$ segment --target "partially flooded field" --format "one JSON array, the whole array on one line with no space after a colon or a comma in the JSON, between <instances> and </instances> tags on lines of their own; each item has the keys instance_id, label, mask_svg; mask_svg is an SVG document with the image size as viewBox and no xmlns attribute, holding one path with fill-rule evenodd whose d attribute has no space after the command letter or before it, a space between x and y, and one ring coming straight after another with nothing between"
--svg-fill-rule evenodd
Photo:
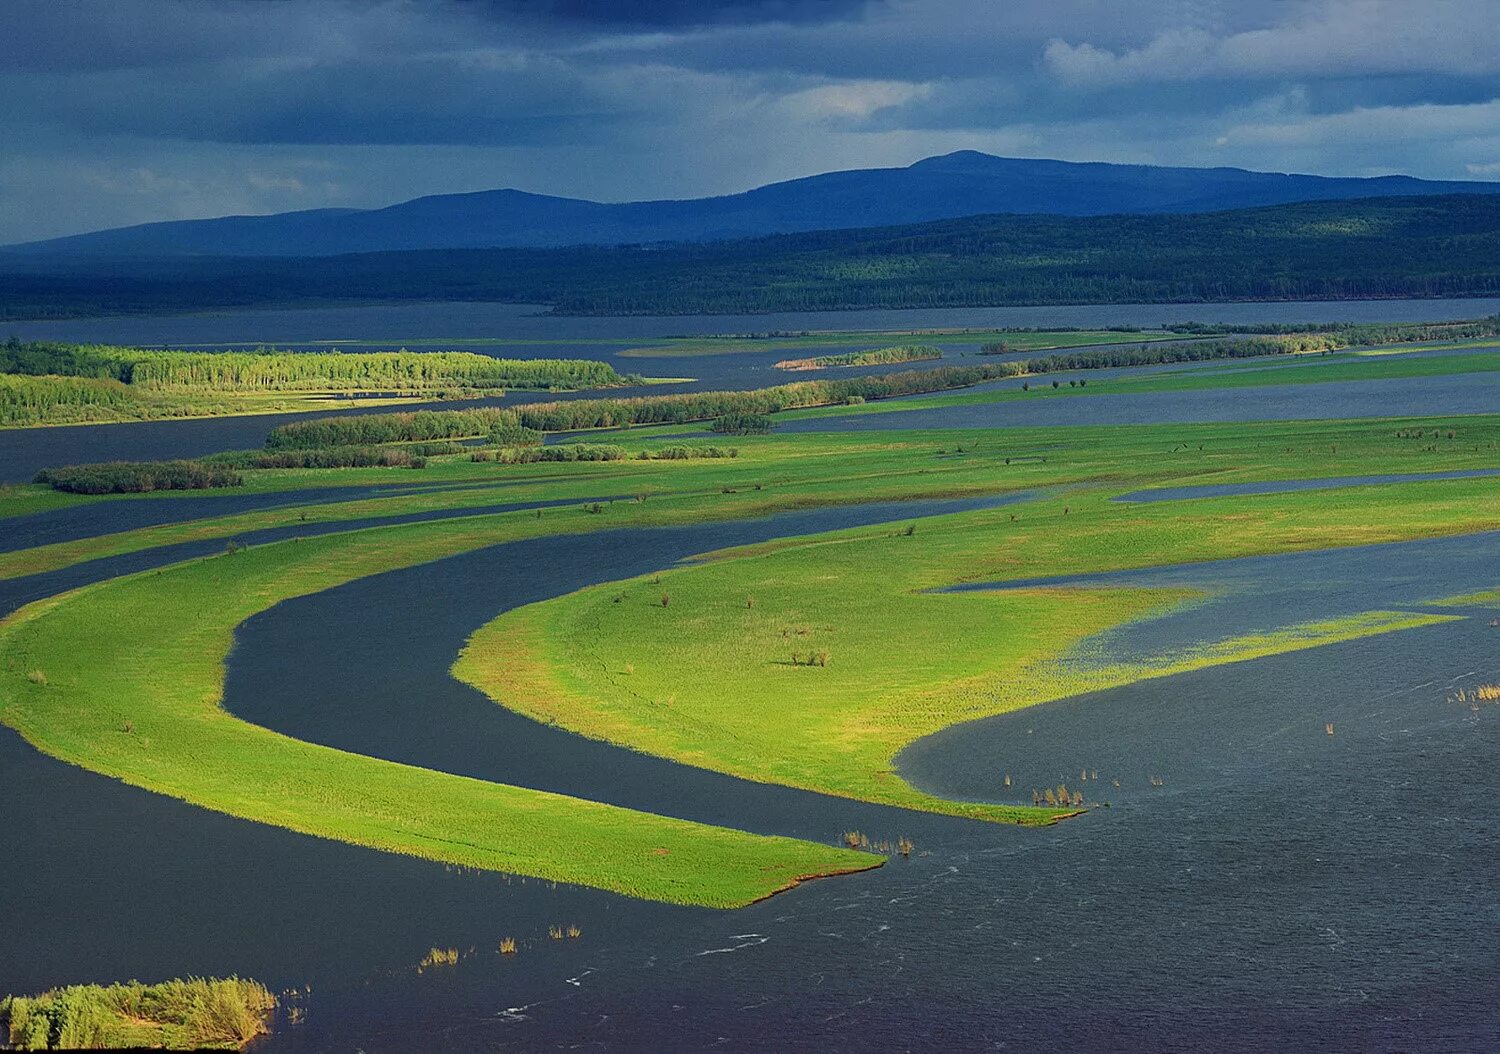
<instances>
[{"instance_id":1,"label":"partially flooded field","mask_svg":"<svg viewBox=\"0 0 1500 1054\"><path fill-rule=\"evenodd\" d=\"M1110 379L1240 374L1222 364L1096 372L1088 393L986 401L996 387L922 399L921 408L773 420L772 434L705 438L701 424L585 435L585 445L626 444L622 458L523 463L441 452L423 469L249 469L239 490L88 497L17 486L0 512L0 818L10 846L1 864L0 993L91 981L239 975L265 983L282 1001L262 1050L538 1049L559 1046L843 1050L870 1046L1106 1050L1488 1050L1497 1039L1492 853L1500 711L1480 689L1500 682L1500 430L1493 372L1113 393ZM241 419L0 432L18 459L255 447L277 421ZM761 385L757 354L716 356L746 373L701 377L697 387ZM633 319L610 349L672 334ZM712 442L735 456L637 457ZM208 320L166 320L159 339L182 339Z\"/></svg>"}]
</instances>

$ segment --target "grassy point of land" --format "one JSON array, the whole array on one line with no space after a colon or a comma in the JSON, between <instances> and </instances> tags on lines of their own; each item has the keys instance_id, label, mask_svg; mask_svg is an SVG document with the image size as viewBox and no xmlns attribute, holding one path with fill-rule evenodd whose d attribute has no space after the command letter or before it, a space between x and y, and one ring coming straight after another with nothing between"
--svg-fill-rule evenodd
<instances>
[{"instance_id":1,"label":"grassy point of land","mask_svg":"<svg viewBox=\"0 0 1500 1054\"><path fill-rule=\"evenodd\" d=\"M865 800L977 818L1033 822L1047 818L1013 805L943 801L914 789L895 773L892 760L906 745L948 725L1149 677L1428 624L1443 616L1378 612L1219 642L1145 666L1084 667L1065 660L1098 631L1166 610L1192 595L1181 590L1038 586L989 592L933 593L948 584L1087 573L1474 531L1500 526L1493 510L1500 485L1482 482L1446 491L1419 484L1206 501L1141 509L1106 502L1112 491L1102 488L996 509L919 521L912 531L867 528L766 543L716 554L709 560L510 611L476 633L455 666L455 675L512 709L592 737L746 778Z\"/></svg>"}]
</instances>

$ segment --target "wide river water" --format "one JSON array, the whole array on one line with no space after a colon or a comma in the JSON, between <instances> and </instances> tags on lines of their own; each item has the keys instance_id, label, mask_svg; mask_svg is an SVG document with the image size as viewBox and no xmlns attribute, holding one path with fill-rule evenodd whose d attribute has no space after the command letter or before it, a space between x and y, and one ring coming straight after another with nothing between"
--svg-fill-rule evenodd
<instances>
[{"instance_id":1,"label":"wide river water","mask_svg":"<svg viewBox=\"0 0 1500 1054\"><path fill-rule=\"evenodd\" d=\"M1500 876L1495 867L1500 709L1454 702L1454 691L1500 680L1500 607L1430 608L1429 600L1500 585L1500 534L1167 568L1113 578L1207 590L1203 604L1093 640L1079 661L1147 659L1223 636L1376 608L1461 614L1456 621L1134 684L955 728L910 746L897 765L918 787L966 799L1029 800L1031 787L1065 781L1106 807L1043 831L959 821L734 780L581 739L516 717L446 675L467 634L503 610L740 542L952 510L938 503L804 512L744 523L622 531L501 546L363 580L276 606L241 626L227 672L226 705L241 717L300 737L474 776L579 793L675 815L833 842L847 828L914 839L918 852L869 873L811 883L733 913L650 904L592 890L458 869L320 840L211 813L59 763L0 727L0 993L80 981L242 973L279 988L309 987L300 1024L281 1019L263 1051L625 1049L1135 1051L1492 1051L1500 1048ZM1406 318L1471 317L1500 305L1423 303L1059 309L1019 324L1112 323L1149 310L1148 323L1242 309L1311 320L1385 309ZM176 547L0 583L0 610L79 583L198 552ZM40 542L95 532L110 506L87 506L0 523ZM131 523L209 512L213 498L143 499ZM417 972L416 962L432 946L463 950L458 966ZM989 325L1003 320L878 322L834 315L822 325ZM529 319L517 325L605 326L606 320ZM549 941L549 924L581 926L579 940ZM757 318L743 329L815 327ZM690 331L691 320L670 319L656 335ZM519 955L496 953L504 936L520 939ZM1107 401L1092 396L1048 401L1062 407ZM1390 392L1386 413L1406 412Z\"/></svg>"}]
</instances>

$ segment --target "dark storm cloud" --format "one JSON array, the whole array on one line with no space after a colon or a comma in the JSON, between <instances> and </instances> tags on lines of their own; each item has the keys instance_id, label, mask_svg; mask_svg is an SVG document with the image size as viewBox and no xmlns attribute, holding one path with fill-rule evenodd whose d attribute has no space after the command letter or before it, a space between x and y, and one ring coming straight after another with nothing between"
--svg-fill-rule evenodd
<instances>
[{"instance_id":1,"label":"dark storm cloud","mask_svg":"<svg viewBox=\"0 0 1500 1054\"><path fill-rule=\"evenodd\" d=\"M1402 170L1439 178L1500 176L1500 21L1487 0L701 0L3 0L7 62L0 66L0 241L158 218L338 205L376 205L421 194L506 186L609 199L718 193L832 168L900 164L954 148L1063 158L1294 169L1359 175Z\"/></svg>"}]
</instances>

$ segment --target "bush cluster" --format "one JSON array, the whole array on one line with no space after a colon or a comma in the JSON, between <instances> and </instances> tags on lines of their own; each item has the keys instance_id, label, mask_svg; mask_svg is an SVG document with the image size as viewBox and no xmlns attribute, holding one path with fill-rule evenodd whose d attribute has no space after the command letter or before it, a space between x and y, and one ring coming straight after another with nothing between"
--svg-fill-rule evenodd
<instances>
[{"instance_id":1,"label":"bush cluster","mask_svg":"<svg viewBox=\"0 0 1500 1054\"><path fill-rule=\"evenodd\" d=\"M169 490L220 488L243 485L243 477L231 466L179 460L159 462L114 462L76 465L39 471L34 478L35 482L49 485L59 491L87 494L134 493Z\"/></svg>"}]
</instances>

